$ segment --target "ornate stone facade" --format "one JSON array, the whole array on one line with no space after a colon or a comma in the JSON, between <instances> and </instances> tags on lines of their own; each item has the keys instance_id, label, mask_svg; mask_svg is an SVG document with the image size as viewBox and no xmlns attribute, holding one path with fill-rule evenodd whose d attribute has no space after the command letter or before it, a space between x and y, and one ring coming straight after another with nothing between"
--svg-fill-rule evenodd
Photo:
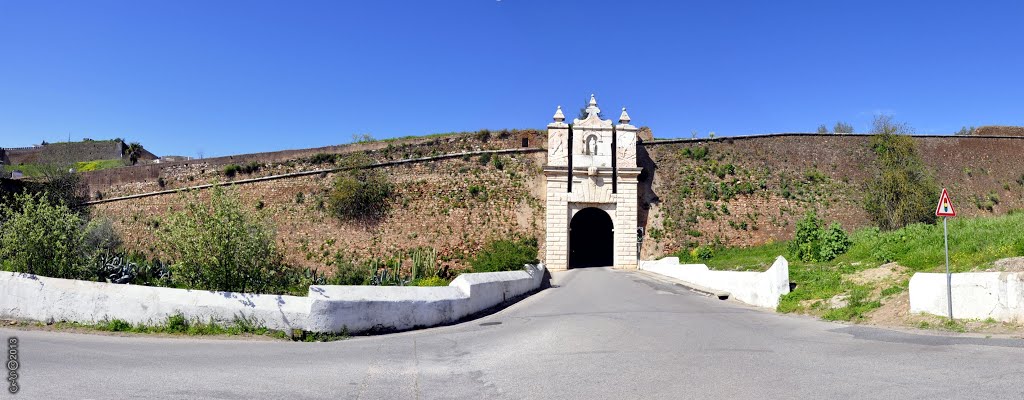
<instances>
[{"instance_id":1,"label":"ornate stone facade","mask_svg":"<svg viewBox=\"0 0 1024 400\"><path fill-rule=\"evenodd\" d=\"M636 269L638 260L637 232L638 220L637 178L641 171L636 162L637 128L629 124L630 119L624 107L617 125L600 118L596 100L592 94L584 119L575 119L571 126L564 122L565 118L559 106L548 129L548 162L544 169L546 177L546 265L552 271L592 265L605 265L623 269ZM601 220L604 216L590 211L578 214L583 210L592 208L603 211L611 220L610 226ZM608 225L611 232L604 231Z\"/></svg>"}]
</instances>

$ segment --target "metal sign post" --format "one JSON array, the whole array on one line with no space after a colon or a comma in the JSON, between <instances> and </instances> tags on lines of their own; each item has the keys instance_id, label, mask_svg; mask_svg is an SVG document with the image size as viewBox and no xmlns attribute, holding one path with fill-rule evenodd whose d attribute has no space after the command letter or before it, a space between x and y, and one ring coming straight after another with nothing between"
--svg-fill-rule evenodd
<instances>
[{"instance_id":1,"label":"metal sign post","mask_svg":"<svg viewBox=\"0 0 1024 400\"><path fill-rule=\"evenodd\" d=\"M947 286L947 293L948 315L949 319L953 320L952 306L951 273L949 263L948 231L947 224L947 217L956 217L956 212L951 203L948 196L947 190L943 188L936 210L935 215L943 217L944 240Z\"/></svg>"},{"instance_id":2,"label":"metal sign post","mask_svg":"<svg viewBox=\"0 0 1024 400\"><path fill-rule=\"evenodd\" d=\"M945 256L947 284L947 292L948 314L950 320L953 320L952 307L952 303L951 296L952 298L951 287L951 274L949 264L948 236L947 221L947 217L943 217L944 237Z\"/></svg>"}]
</instances>

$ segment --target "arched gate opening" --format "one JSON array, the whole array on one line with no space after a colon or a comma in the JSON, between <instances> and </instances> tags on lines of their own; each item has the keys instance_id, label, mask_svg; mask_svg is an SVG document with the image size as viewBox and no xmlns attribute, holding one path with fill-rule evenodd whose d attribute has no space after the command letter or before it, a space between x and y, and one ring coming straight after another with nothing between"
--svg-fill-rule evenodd
<instances>
[{"instance_id":1,"label":"arched gate opening","mask_svg":"<svg viewBox=\"0 0 1024 400\"><path fill-rule=\"evenodd\" d=\"M569 268L575 268L613 266L614 230L613 221L606 211L592 207L588 207L577 212L570 222L569 233Z\"/></svg>"}]
</instances>

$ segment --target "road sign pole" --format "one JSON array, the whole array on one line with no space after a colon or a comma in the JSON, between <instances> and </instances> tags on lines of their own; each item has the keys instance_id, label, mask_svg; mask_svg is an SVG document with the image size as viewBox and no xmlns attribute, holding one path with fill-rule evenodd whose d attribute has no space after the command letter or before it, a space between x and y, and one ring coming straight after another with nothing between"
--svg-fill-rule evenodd
<instances>
[{"instance_id":1,"label":"road sign pole","mask_svg":"<svg viewBox=\"0 0 1024 400\"><path fill-rule=\"evenodd\" d=\"M948 314L950 320L953 321L952 305L951 282L951 276L949 264L948 236L947 221L947 217L943 217L944 236L945 254L946 267L947 283L947 292Z\"/></svg>"}]
</instances>

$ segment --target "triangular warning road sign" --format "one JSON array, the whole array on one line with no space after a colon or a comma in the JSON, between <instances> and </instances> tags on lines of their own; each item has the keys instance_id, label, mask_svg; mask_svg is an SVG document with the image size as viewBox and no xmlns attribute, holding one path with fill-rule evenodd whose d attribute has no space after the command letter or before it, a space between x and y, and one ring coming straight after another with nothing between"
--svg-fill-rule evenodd
<instances>
[{"instance_id":1,"label":"triangular warning road sign","mask_svg":"<svg viewBox=\"0 0 1024 400\"><path fill-rule=\"evenodd\" d=\"M943 188L935 213L936 216L947 217L956 217L956 212L951 203L949 197L945 188Z\"/></svg>"}]
</instances>

